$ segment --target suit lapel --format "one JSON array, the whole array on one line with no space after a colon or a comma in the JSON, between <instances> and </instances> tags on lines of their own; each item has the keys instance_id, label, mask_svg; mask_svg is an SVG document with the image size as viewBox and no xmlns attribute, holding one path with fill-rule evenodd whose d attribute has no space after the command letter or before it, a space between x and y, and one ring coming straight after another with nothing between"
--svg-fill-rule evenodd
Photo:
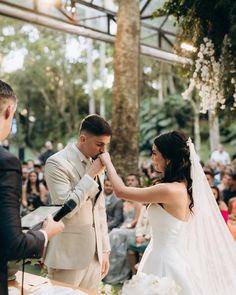
<instances>
[{"instance_id":1,"label":"suit lapel","mask_svg":"<svg viewBox=\"0 0 236 295\"><path fill-rule=\"evenodd\" d=\"M70 144L65 147L67 158L70 163L77 172L79 174L80 178L82 178L86 171L81 161L72 144ZM98 176L97 175L98 181L97 179L98 185L100 181L100 188L94 199L94 206L96 205L97 201L97 200L101 194L103 188L101 180L102 179Z\"/></svg>"},{"instance_id":2,"label":"suit lapel","mask_svg":"<svg viewBox=\"0 0 236 295\"><path fill-rule=\"evenodd\" d=\"M85 174L85 170L81 161L72 144L68 144L66 148L67 158L68 160L75 169L81 178Z\"/></svg>"}]
</instances>

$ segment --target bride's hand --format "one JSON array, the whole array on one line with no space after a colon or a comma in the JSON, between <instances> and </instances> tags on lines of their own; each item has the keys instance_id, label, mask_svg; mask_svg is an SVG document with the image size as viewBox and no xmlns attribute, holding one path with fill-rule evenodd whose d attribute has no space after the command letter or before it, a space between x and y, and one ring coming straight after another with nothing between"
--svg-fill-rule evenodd
<instances>
[{"instance_id":1,"label":"bride's hand","mask_svg":"<svg viewBox=\"0 0 236 295\"><path fill-rule=\"evenodd\" d=\"M86 173L92 177L93 178L98 175L104 172L105 167L101 161L100 158L96 158L98 159L94 160L90 167L88 168Z\"/></svg>"},{"instance_id":2,"label":"bride's hand","mask_svg":"<svg viewBox=\"0 0 236 295\"><path fill-rule=\"evenodd\" d=\"M99 155L99 159L100 159L103 165L107 166L108 163L111 162L110 154L107 152L105 152Z\"/></svg>"}]
</instances>

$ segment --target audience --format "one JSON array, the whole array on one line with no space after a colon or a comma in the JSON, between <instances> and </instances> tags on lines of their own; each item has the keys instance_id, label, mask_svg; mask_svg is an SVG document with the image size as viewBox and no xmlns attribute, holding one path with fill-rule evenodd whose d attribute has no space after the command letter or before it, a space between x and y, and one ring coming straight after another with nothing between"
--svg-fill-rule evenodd
<instances>
[{"instance_id":1,"label":"audience","mask_svg":"<svg viewBox=\"0 0 236 295\"><path fill-rule=\"evenodd\" d=\"M124 219L123 212L123 201L115 196L112 185L109 179L105 179L104 182L104 189L105 201L107 217L108 229L109 233L113 228L119 227L122 223Z\"/></svg>"}]
</instances>

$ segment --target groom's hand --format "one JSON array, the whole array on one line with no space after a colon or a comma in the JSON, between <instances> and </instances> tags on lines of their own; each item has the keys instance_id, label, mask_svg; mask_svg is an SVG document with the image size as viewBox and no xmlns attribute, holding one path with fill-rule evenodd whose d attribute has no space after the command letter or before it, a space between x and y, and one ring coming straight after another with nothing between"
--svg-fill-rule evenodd
<instances>
[{"instance_id":1,"label":"groom's hand","mask_svg":"<svg viewBox=\"0 0 236 295\"><path fill-rule=\"evenodd\" d=\"M109 270L109 253L105 252L103 254L102 264L101 275L102 279L106 276Z\"/></svg>"}]
</instances>

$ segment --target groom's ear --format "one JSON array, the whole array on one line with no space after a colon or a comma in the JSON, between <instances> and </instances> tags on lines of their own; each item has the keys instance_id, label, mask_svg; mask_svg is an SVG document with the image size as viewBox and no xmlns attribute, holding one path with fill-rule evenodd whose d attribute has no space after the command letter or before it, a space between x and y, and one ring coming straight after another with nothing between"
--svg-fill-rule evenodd
<instances>
[{"instance_id":1,"label":"groom's ear","mask_svg":"<svg viewBox=\"0 0 236 295\"><path fill-rule=\"evenodd\" d=\"M6 109L4 111L4 119L6 120L10 117L11 113L12 110L13 112L12 107L9 103L9 105L7 105Z\"/></svg>"},{"instance_id":2,"label":"groom's ear","mask_svg":"<svg viewBox=\"0 0 236 295\"><path fill-rule=\"evenodd\" d=\"M80 135L80 142L83 143L86 141L86 137L83 133L81 134Z\"/></svg>"}]
</instances>

